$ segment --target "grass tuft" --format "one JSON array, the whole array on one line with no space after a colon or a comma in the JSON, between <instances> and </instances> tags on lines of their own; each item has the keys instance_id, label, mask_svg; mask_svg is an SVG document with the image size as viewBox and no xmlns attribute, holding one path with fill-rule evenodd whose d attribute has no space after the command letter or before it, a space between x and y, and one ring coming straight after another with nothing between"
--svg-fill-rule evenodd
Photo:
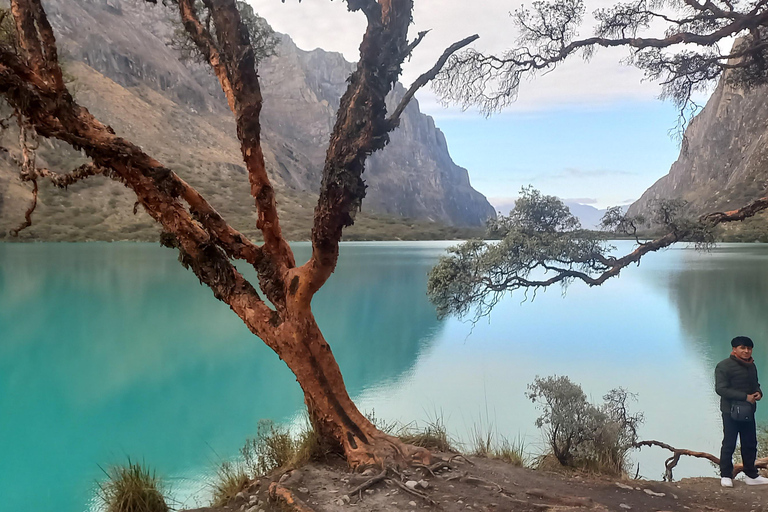
<instances>
[{"instance_id":1,"label":"grass tuft","mask_svg":"<svg viewBox=\"0 0 768 512\"><path fill-rule=\"evenodd\" d=\"M501 460L511 465L519 467L529 467L529 460L525 450L526 446L523 437L518 437L514 442L510 442L507 438L501 437L501 440L498 446L493 449L492 458Z\"/></svg>"},{"instance_id":2,"label":"grass tuft","mask_svg":"<svg viewBox=\"0 0 768 512\"><path fill-rule=\"evenodd\" d=\"M311 461L324 460L330 451L322 445L319 437L310 422L308 417L305 417L305 423L294 442L294 451L290 463L293 466L301 466Z\"/></svg>"},{"instance_id":3,"label":"grass tuft","mask_svg":"<svg viewBox=\"0 0 768 512\"><path fill-rule=\"evenodd\" d=\"M240 451L241 457L236 461L225 461L217 469L216 477L212 485L212 507L224 507L235 499L238 493L247 489L252 480L267 475L280 468L301 466L313 460L320 460L326 455L310 422L306 419L305 425L294 439L287 427L277 425L270 420L259 420L256 438L248 438Z\"/></svg>"},{"instance_id":4,"label":"grass tuft","mask_svg":"<svg viewBox=\"0 0 768 512\"><path fill-rule=\"evenodd\" d=\"M152 470L139 463L132 462L129 458L126 466L113 466L104 471L107 477L106 481L99 484L98 496L103 503L106 512L165 512L169 511L162 483Z\"/></svg>"},{"instance_id":5,"label":"grass tuft","mask_svg":"<svg viewBox=\"0 0 768 512\"><path fill-rule=\"evenodd\" d=\"M224 507L234 499L238 493L246 489L251 479L244 464L240 462L234 462L224 461L217 469L216 477L212 485L212 500L211 505L215 507Z\"/></svg>"},{"instance_id":6,"label":"grass tuft","mask_svg":"<svg viewBox=\"0 0 768 512\"><path fill-rule=\"evenodd\" d=\"M424 428L419 428L416 423L411 423L403 426L397 434L398 438L405 443L431 450L446 452L456 452L449 437L445 425L441 416L437 416L436 419L427 421Z\"/></svg>"},{"instance_id":7,"label":"grass tuft","mask_svg":"<svg viewBox=\"0 0 768 512\"><path fill-rule=\"evenodd\" d=\"M469 455L494 459L503 461L509 464L520 467L526 467L529 463L527 455L525 453L525 442L523 438L519 437L513 442L498 433L494 427L489 423L487 428L483 427L484 423L482 422L473 426L471 434Z\"/></svg>"}]
</instances>

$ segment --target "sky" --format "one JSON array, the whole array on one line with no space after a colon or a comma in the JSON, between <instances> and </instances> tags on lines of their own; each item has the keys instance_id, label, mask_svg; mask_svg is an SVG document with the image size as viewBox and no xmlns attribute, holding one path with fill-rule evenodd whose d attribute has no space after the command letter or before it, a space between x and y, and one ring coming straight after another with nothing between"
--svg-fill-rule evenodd
<instances>
[{"instance_id":1,"label":"sky","mask_svg":"<svg viewBox=\"0 0 768 512\"><path fill-rule=\"evenodd\" d=\"M603 49L587 63L575 56L552 71L523 82L516 102L499 113L487 117L472 109L463 112L456 106L443 107L429 88L423 88L416 96L422 112L434 117L438 127L445 133L451 155L456 163L468 169L472 186L485 195L493 205L508 205L523 186L532 185L545 193L600 208L631 203L659 178L666 174L679 153L678 141L668 133L677 124L677 111L672 104L658 100L660 85L643 80L641 71L619 63L628 54L622 49ZM509 14L521 5L517 0L415 0L414 17L410 38L422 30L431 30L405 65L401 80L406 86L431 67L447 46L469 35L481 36L471 47L484 52L499 52L515 46L516 33ZM317 48L343 53L347 60L356 61L366 21L363 14L347 12L346 2L325 0L249 0L259 14L267 19L275 30L290 35L299 47L306 50ZM587 12L612 4L606 0L587 0ZM580 35L590 35L587 27Z\"/></svg>"}]
</instances>

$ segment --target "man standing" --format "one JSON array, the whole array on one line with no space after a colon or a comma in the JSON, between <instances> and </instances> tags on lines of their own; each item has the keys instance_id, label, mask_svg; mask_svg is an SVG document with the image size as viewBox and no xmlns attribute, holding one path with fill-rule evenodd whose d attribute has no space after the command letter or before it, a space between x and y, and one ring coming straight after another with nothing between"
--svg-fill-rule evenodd
<instances>
[{"instance_id":1,"label":"man standing","mask_svg":"<svg viewBox=\"0 0 768 512\"><path fill-rule=\"evenodd\" d=\"M755 465L757 450L757 440L754 414L756 403L763 397L758 380L757 370L752 357L753 341L747 336L738 336L731 341L732 351L729 357L718 363L715 369L715 384L717 394L721 397L720 402L723 424L723 438L720 459L721 485L725 487L733 487L733 463L732 459L738 436L741 443L741 451L747 485L759 485L768 484L768 478L759 475ZM746 422L732 417L732 407L735 402L749 402L745 406L752 409Z\"/></svg>"}]
</instances>

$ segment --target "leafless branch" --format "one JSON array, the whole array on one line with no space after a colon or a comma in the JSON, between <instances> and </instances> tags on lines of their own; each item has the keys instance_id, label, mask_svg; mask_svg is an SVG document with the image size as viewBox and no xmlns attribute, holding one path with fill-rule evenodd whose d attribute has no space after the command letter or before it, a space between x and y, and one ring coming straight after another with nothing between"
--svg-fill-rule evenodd
<instances>
[{"instance_id":1,"label":"leafless branch","mask_svg":"<svg viewBox=\"0 0 768 512\"><path fill-rule=\"evenodd\" d=\"M479 35L473 35L455 43L446 49L432 68L418 77L413 83L387 121L392 129L398 126L400 116L410 101L418 90L430 81L435 78L451 55L479 38Z\"/></svg>"}]
</instances>

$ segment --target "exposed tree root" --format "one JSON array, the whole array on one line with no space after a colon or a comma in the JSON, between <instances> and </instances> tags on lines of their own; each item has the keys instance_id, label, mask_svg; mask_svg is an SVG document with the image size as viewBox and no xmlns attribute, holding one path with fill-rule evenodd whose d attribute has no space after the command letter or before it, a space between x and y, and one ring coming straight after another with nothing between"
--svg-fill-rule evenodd
<instances>
[{"instance_id":1,"label":"exposed tree root","mask_svg":"<svg viewBox=\"0 0 768 512\"><path fill-rule=\"evenodd\" d=\"M405 443L396 437L383 433L377 430L366 432L367 444L358 444L353 447L345 446L345 456L350 466L353 470L361 472L368 468L375 467L381 469L400 469L416 465L421 466L428 466L432 464L432 455L430 451L424 448Z\"/></svg>"},{"instance_id":2,"label":"exposed tree root","mask_svg":"<svg viewBox=\"0 0 768 512\"><path fill-rule=\"evenodd\" d=\"M442 469L453 469L448 462L443 460L441 460L431 465L426 465L418 463L413 463L412 466L419 469L425 470L430 473L435 478L435 471Z\"/></svg>"},{"instance_id":3,"label":"exposed tree root","mask_svg":"<svg viewBox=\"0 0 768 512\"><path fill-rule=\"evenodd\" d=\"M709 453L675 448L668 444L654 440L636 442L634 446L638 448L645 446L657 446L669 450L674 454L665 461L665 472L662 480L670 482L674 479L672 471L679 461L680 457L683 455L706 459L719 466L720 459L716 456ZM758 459L754 465L758 468L768 468L768 457ZM734 477L743 471L743 464L739 463L734 466Z\"/></svg>"},{"instance_id":4,"label":"exposed tree root","mask_svg":"<svg viewBox=\"0 0 768 512\"><path fill-rule=\"evenodd\" d=\"M549 501L559 505L563 505L571 507L591 507L594 501L589 498L576 496L561 496L555 495L540 489L530 489L526 491L527 495Z\"/></svg>"},{"instance_id":5,"label":"exposed tree root","mask_svg":"<svg viewBox=\"0 0 768 512\"><path fill-rule=\"evenodd\" d=\"M509 499L513 499L513 493L507 490L499 484L495 482L482 478L473 475L469 475L467 471L464 471L460 474L454 475L446 479L446 481L457 481L473 485L481 485L494 490L499 494Z\"/></svg>"},{"instance_id":6,"label":"exposed tree root","mask_svg":"<svg viewBox=\"0 0 768 512\"><path fill-rule=\"evenodd\" d=\"M385 469L380 472L380 473L369 479L364 482L353 489L346 493L349 496L359 493L365 490L382 481L386 478L387 474L387 470Z\"/></svg>"},{"instance_id":7,"label":"exposed tree root","mask_svg":"<svg viewBox=\"0 0 768 512\"><path fill-rule=\"evenodd\" d=\"M455 454L448 459L448 463L452 463L454 459L460 458L462 459L469 464L473 466L475 465L473 462L463 455L461 454Z\"/></svg>"},{"instance_id":8,"label":"exposed tree root","mask_svg":"<svg viewBox=\"0 0 768 512\"><path fill-rule=\"evenodd\" d=\"M385 480L389 483L393 483L401 489L410 494L418 497L433 506L437 505L437 503L425 494L414 489L408 487L398 480L392 479Z\"/></svg>"},{"instance_id":9,"label":"exposed tree root","mask_svg":"<svg viewBox=\"0 0 768 512\"><path fill-rule=\"evenodd\" d=\"M276 502L290 511L295 512L315 512L314 510L300 499L289 489L276 482L272 482L269 487L268 491L269 497L272 501Z\"/></svg>"}]
</instances>

